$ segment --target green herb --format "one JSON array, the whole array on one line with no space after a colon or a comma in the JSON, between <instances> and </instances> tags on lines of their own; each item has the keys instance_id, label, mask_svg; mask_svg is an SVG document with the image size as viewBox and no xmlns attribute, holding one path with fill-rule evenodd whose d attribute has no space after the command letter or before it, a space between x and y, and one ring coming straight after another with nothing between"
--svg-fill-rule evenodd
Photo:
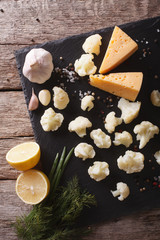
<instances>
[{"instance_id":1,"label":"green herb","mask_svg":"<svg viewBox=\"0 0 160 240\"><path fill-rule=\"evenodd\" d=\"M44 201L39 204L35 205L29 215L25 215L21 217L18 217L16 222L15 227L17 234L20 239L29 240L70 240L74 239L78 240L87 233L89 232L87 228L77 228L76 224L79 217L82 213L84 207L89 207L96 204L95 197L86 191L82 191L79 186L77 177L75 177L66 184L66 186L60 186L59 184L63 173L72 154L74 149L71 150L66 157L66 148L64 148L59 160L59 154L57 154L53 163L49 176L50 183L51 187L50 192L48 196Z\"/></svg>"}]
</instances>

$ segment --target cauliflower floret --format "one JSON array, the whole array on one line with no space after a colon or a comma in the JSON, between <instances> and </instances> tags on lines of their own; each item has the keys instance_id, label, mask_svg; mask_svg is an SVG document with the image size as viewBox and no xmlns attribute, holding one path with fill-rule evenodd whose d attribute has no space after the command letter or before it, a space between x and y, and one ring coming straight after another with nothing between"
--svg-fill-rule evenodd
<instances>
[{"instance_id":1,"label":"cauliflower floret","mask_svg":"<svg viewBox=\"0 0 160 240\"><path fill-rule=\"evenodd\" d=\"M102 44L101 41L102 37L98 34L93 34L95 35L92 35L87 38L82 46L82 47L86 54L87 53L96 53L94 54L99 55L100 51L100 45Z\"/></svg>"},{"instance_id":2,"label":"cauliflower floret","mask_svg":"<svg viewBox=\"0 0 160 240\"><path fill-rule=\"evenodd\" d=\"M127 125L129 123L138 116L140 110L141 104L141 102L130 102L127 100L123 98L121 98L118 103L118 107L122 112L121 118L122 118Z\"/></svg>"},{"instance_id":3,"label":"cauliflower floret","mask_svg":"<svg viewBox=\"0 0 160 240\"><path fill-rule=\"evenodd\" d=\"M104 179L109 175L110 171L109 172L109 167L108 163L104 162L96 161L93 164L93 166L90 166L88 170L88 174L89 174L91 178L98 182L99 181L103 180Z\"/></svg>"},{"instance_id":4,"label":"cauliflower floret","mask_svg":"<svg viewBox=\"0 0 160 240\"><path fill-rule=\"evenodd\" d=\"M130 132L124 131L121 133L116 132L115 135L115 140L113 141L114 145L118 146L122 144L123 145L127 147L128 147L132 144L133 140L131 134L129 133Z\"/></svg>"},{"instance_id":5,"label":"cauliflower floret","mask_svg":"<svg viewBox=\"0 0 160 240\"><path fill-rule=\"evenodd\" d=\"M120 118L115 117L115 112L111 111L113 112L111 112L106 116L105 121L105 129L110 133L114 132L116 127L117 126L121 124L122 123L122 119Z\"/></svg>"},{"instance_id":6,"label":"cauliflower floret","mask_svg":"<svg viewBox=\"0 0 160 240\"><path fill-rule=\"evenodd\" d=\"M111 141L110 136L106 135L101 129L95 129L97 130L93 130L90 134L90 136L94 141L95 145L100 148L109 148L111 145Z\"/></svg>"},{"instance_id":7,"label":"cauliflower floret","mask_svg":"<svg viewBox=\"0 0 160 240\"><path fill-rule=\"evenodd\" d=\"M113 191L110 192L113 194L114 197L120 196L118 198L118 200L122 201L128 197L130 193L129 187L128 187L126 183L120 182L118 184L117 182L116 188L117 186L117 190Z\"/></svg>"},{"instance_id":8,"label":"cauliflower floret","mask_svg":"<svg viewBox=\"0 0 160 240\"><path fill-rule=\"evenodd\" d=\"M91 60L95 57L91 54L82 54L80 58L81 59L77 59L74 64L75 70L78 74L80 76L84 76L94 74L96 72L97 68L94 64L95 63Z\"/></svg>"},{"instance_id":9,"label":"cauliflower floret","mask_svg":"<svg viewBox=\"0 0 160 240\"><path fill-rule=\"evenodd\" d=\"M56 85L53 89L54 93L53 102L54 100L54 107L60 109L60 110L65 109L69 102L69 98L67 93L62 89L60 87L56 87Z\"/></svg>"},{"instance_id":10,"label":"cauliflower floret","mask_svg":"<svg viewBox=\"0 0 160 240\"><path fill-rule=\"evenodd\" d=\"M154 106L160 107L160 92L157 90L153 90L150 96L151 101Z\"/></svg>"},{"instance_id":11,"label":"cauliflower floret","mask_svg":"<svg viewBox=\"0 0 160 240\"><path fill-rule=\"evenodd\" d=\"M44 131L56 131L61 125L64 119L63 115L60 113L56 113L52 108L48 108L44 113L41 118L40 122Z\"/></svg>"},{"instance_id":12,"label":"cauliflower floret","mask_svg":"<svg viewBox=\"0 0 160 240\"><path fill-rule=\"evenodd\" d=\"M86 108L89 112L94 106L93 101L94 101L94 97L92 96L85 96L81 101L81 109L84 111L86 111Z\"/></svg>"},{"instance_id":13,"label":"cauliflower floret","mask_svg":"<svg viewBox=\"0 0 160 240\"><path fill-rule=\"evenodd\" d=\"M127 174L130 174L136 172L140 172L144 167L144 155L142 153L138 152L134 152L130 150L126 151L124 156L120 156L117 160L117 162L119 169L126 171Z\"/></svg>"},{"instance_id":14,"label":"cauliflower floret","mask_svg":"<svg viewBox=\"0 0 160 240\"><path fill-rule=\"evenodd\" d=\"M82 116L77 117L75 120L74 120L69 123L68 130L71 132L75 131L79 137L84 137L86 134L86 128L88 128L92 127L92 123L86 118Z\"/></svg>"},{"instance_id":15,"label":"cauliflower floret","mask_svg":"<svg viewBox=\"0 0 160 240\"><path fill-rule=\"evenodd\" d=\"M160 165L160 150L158 151L154 154L154 156L158 164Z\"/></svg>"},{"instance_id":16,"label":"cauliflower floret","mask_svg":"<svg viewBox=\"0 0 160 240\"><path fill-rule=\"evenodd\" d=\"M147 121L142 121L141 123L135 126L133 131L134 131L135 134L137 134L137 140L140 140L139 149L141 149L148 143L150 139L154 137L154 135L159 133L159 129L155 124L154 126L151 122Z\"/></svg>"},{"instance_id":17,"label":"cauliflower floret","mask_svg":"<svg viewBox=\"0 0 160 240\"><path fill-rule=\"evenodd\" d=\"M94 158L95 154L95 152L93 148L90 144L85 143L81 143L79 144L75 147L74 152L75 156L79 158L82 158L82 160L85 160L89 158Z\"/></svg>"}]
</instances>

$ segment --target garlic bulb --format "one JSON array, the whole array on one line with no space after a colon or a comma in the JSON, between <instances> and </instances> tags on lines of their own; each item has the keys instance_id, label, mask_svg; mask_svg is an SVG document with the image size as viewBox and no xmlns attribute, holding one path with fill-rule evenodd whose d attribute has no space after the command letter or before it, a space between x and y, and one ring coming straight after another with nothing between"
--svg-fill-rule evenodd
<instances>
[{"instance_id":1,"label":"garlic bulb","mask_svg":"<svg viewBox=\"0 0 160 240\"><path fill-rule=\"evenodd\" d=\"M32 49L26 56L23 68L23 74L29 81L41 84L47 81L51 76L54 66L52 60L52 55L47 51L41 48L34 48L36 49Z\"/></svg>"},{"instance_id":2,"label":"garlic bulb","mask_svg":"<svg viewBox=\"0 0 160 240\"><path fill-rule=\"evenodd\" d=\"M34 92L34 90L32 87L32 95L30 99L30 101L28 107L29 111L32 111L37 109L39 105L39 101L37 97Z\"/></svg>"}]
</instances>

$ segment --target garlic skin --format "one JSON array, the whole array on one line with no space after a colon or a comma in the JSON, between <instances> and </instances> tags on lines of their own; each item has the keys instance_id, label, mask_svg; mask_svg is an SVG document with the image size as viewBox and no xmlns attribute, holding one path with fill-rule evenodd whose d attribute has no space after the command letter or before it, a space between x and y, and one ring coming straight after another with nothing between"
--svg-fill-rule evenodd
<instances>
[{"instance_id":1,"label":"garlic skin","mask_svg":"<svg viewBox=\"0 0 160 240\"><path fill-rule=\"evenodd\" d=\"M52 60L52 55L47 51L41 48L35 48L28 52L28 54L26 56L23 68L23 75L30 81L35 83L42 84L48 80L51 76L54 66Z\"/></svg>"},{"instance_id":2,"label":"garlic skin","mask_svg":"<svg viewBox=\"0 0 160 240\"><path fill-rule=\"evenodd\" d=\"M39 101L37 96L36 96L34 92L34 88L32 88L32 95L29 102L28 109L30 111L36 110L37 109L39 105Z\"/></svg>"}]
</instances>

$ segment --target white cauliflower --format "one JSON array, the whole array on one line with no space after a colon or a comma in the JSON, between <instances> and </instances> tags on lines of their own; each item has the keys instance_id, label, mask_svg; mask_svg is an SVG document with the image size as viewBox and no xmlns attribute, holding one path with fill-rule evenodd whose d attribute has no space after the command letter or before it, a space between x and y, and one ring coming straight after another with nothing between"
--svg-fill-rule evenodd
<instances>
[{"instance_id":1,"label":"white cauliflower","mask_svg":"<svg viewBox=\"0 0 160 240\"><path fill-rule=\"evenodd\" d=\"M133 140L131 134L129 133L130 132L124 131L121 133L116 132L115 135L115 140L113 141L114 145L118 146L122 144L123 145L127 147L128 147L132 144Z\"/></svg>"},{"instance_id":2,"label":"white cauliflower","mask_svg":"<svg viewBox=\"0 0 160 240\"><path fill-rule=\"evenodd\" d=\"M160 165L160 150L158 151L154 154L154 156L158 164Z\"/></svg>"},{"instance_id":3,"label":"white cauliflower","mask_svg":"<svg viewBox=\"0 0 160 240\"><path fill-rule=\"evenodd\" d=\"M79 144L75 147L74 152L75 156L79 158L82 158L82 160L85 160L89 158L94 158L95 154L95 152L93 148L90 144L85 143L81 143Z\"/></svg>"},{"instance_id":4,"label":"white cauliflower","mask_svg":"<svg viewBox=\"0 0 160 240\"><path fill-rule=\"evenodd\" d=\"M94 74L96 72L97 68L94 64L95 63L91 60L95 57L91 54L82 54L80 58L81 59L77 59L74 64L75 70L78 74L80 76L84 76Z\"/></svg>"},{"instance_id":5,"label":"white cauliflower","mask_svg":"<svg viewBox=\"0 0 160 240\"><path fill-rule=\"evenodd\" d=\"M136 172L140 172L144 167L144 155L142 153L138 152L134 152L130 150L126 151L124 156L120 156L117 160L117 162L119 169L126 171L127 174L130 174Z\"/></svg>"},{"instance_id":6,"label":"white cauliflower","mask_svg":"<svg viewBox=\"0 0 160 240\"><path fill-rule=\"evenodd\" d=\"M154 135L159 133L159 129L155 124L154 126L151 122L147 121L142 121L142 122L134 127L134 130L133 130L135 134L137 134L136 140L140 140L139 149L141 149L148 143L150 139L154 137Z\"/></svg>"},{"instance_id":7,"label":"white cauliflower","mask_svg":"<svg viewBox=\"0 0 160 240\"><path fill-rule=\"evenodd\" d=\"M99 181L103 180L104 179L109 175L110 171L109 172L109 167L108 163L104 162L96 161L93 164L93 166L90 166L88 170L88 174L89 174L91 178L98 182Z\"/></svg>"},{"instance_id":8,"label":"white cauliflower","mask_svg":"<svg viewBox=\"0 0 160 240\"><path fill-rule=\"evenodd\" d=\"M106 135L101 129L95 129L97 130L93 130L90 134L90 136L94 141L95 145L100 148L109 148L111 145L111 140L110 136Z\"/></svg>"},{"instance_id":9,"label":"white cauliflower","mask_svg":"<svg viewBox=\"0 0 160 240\"><path fill-rule=\"evenodd\" d=\"M118 200L122 201L128 197L130 193L130 190L126 183L120 182L118 184L117 182L116 188L117 186L117 190L113 191L110 192L113 194L114 197L120 196L118 198Z\"/></svg>"},{"instance_id":10,"label":"white cauliflower","mask_svg":"<svg viewBox=\"0 0 160 240\"><path fill-rule=\"evenodd\" d=\"M153 90L150 96L151 101L154 106L160 107L160 92L157 90Z\"/></svg>"},{"instance_id":11,"label":"white cauliflower","mask_svg":"<svg viewBox=\"0 0 160 240\"><path fill-rule=\"evenodd\" d=\"M94 107L93 100L94 102L94 97L90 95L91 96L85 96L81 101L81 109L84 111L88 110L89 111Z\"/></svg>"},{"instance_id":12,"label":"white cauliflower","mask_svg":"<svg viewBox=\"0 0 160 240\"><path fill-rule=\"evenodd\" d=\"M53 99L54 103L54 107L60 109L60 110L65 109L69 102L69 98L67 93L62 89L60 87L56 87L56 85L53 89L54 93Z\"/></svg>"},{"instance_id":13,"label":"white cauliflower","mask_svg":"<svg viewBox=\"0 0 160 240\"><path fill-rule=\"evenodd\" d=\"M115 112L111 111L113 112L111 112L108 114L107 115L105 119L105 129L110 133L114 132L116 127L117 126L121 124L122 123L122 119L120 118L115 117Z\"/></svg>"},{"instance_id":14,"label":"white cauliflower","mask_svg":"<svg viewBox=\"0 0 160 240\"><path fill-rule=\"evenodd\" d=\"M123 98L121 98L118 103L118 107L122 112L121 117L127 125L129 123L138 116L140 110L141 104L141 102L130 102L127 100Z\"/></svg>"},{"instance_id":15,"label":"white cauliflower","mask_svg":"<svg viewBox=\"0 0 160 240\"><path fill-rule=\"evenodd\" d=\"M94 54L99 55L100 51L100 45L102 44L101 41L102 37L98 34L93 34L95 35L92 35L87 38L82 46L82 47L86 54L87 53L96 53Z\"/></svg>"},{"instance_id":16,"label":"white cauliflower","mask_svg":"<svg viewBox=\"0 0 160 240\"><path fill-rule=\"evenodd\" d=\"M44 131L56 131L61 125L64 119L63 115L60 113L56 113L52 108L48 108L44 113L41 118L40 122Z\"/></svg>"},{"instance_id":17,"label":"white cauliflower","mask_svg":"<svg viewBox=\"0 0 160 240\"><path fill-rule=\"evenodd\" d=\"M79 137L84 137L86 134L86 128L88 128L92 127L92 123L86 118L82 116L77 117L75 120L74 120L69 123L68 129L70 132L74 132L72 131L76 132Z\"/></svg>"}]
</instances>

